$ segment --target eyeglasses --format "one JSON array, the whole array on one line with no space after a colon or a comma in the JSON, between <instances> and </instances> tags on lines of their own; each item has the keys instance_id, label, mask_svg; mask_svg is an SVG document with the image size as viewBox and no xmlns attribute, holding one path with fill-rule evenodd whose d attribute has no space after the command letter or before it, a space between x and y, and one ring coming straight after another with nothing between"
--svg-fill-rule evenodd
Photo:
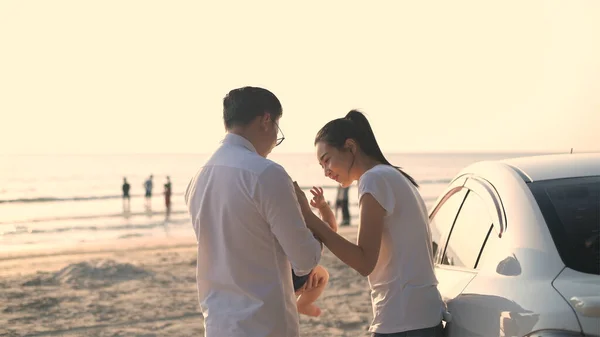
<instances>
[{"instance_id":1,"label":"eyeglasses","mask_svg":"<svg viewBox=\"0 0 600 337\"><path fill-rule=\"evenodd\" d=\"M275 122L273 123L277 126L278 132L278 134L281 134L281 137L279 137L278 136L277 141L275 146L277 146L281 144L285 138L285 137L281 129L277 123Z\"/></svg>"}]
</instances>

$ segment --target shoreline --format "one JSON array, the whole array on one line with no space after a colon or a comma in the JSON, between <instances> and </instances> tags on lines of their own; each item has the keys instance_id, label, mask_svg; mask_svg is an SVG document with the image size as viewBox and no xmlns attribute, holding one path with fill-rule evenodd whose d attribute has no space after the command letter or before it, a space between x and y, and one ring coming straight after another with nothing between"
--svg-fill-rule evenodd
<instances>
[{"instance_id":1,"label":"shoreline","mask_svg":"<svg viewBox=\"0 0 600 337\"><path fill-rule=\"evenodd\" d=\"M90 243L74 244L69 248L61 249L51 248L49 253L46 246L38 245L34 248L16 252L0 255L0 265L5 261L24 259L46 258L73 255L90 255L106 253L117 253L121 252L150 250L169 249L195 247L196 243L193 236L179 235L171 238L159 237L148 238L146 237L111 240L106 240L100 243ZM338 226L338 234L345 236L356 234L358 228L355 224L348 226ZM116 242L119 246L115 247Z\"/></svg>"}]
</instances>

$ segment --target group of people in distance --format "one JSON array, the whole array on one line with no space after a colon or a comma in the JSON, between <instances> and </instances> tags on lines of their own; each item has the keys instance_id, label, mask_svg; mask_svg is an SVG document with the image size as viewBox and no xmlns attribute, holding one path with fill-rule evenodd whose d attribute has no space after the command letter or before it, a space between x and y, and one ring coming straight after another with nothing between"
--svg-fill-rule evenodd
<instances>
[{"instance_id":1,"label":"group of people in distance","mask_svg":"<svg viewBox=\"0 0 600 337\"><path fill-rule=\"evenodd\" d=\"M167 216L170 214L171 208L172 184L169 176L167 176L165 184L163 185L164 189L163 192ZM151 202L153 186L153 175L150 175L145 181L143 185L145 192L144 196L145 198L145 206L147 210L151 210ZM130 194L131 186L128 182L126 176L123 179L122 189L123 207L124 211L130 211L130 200L131 196Z\"/></svg>"}]
</instances>

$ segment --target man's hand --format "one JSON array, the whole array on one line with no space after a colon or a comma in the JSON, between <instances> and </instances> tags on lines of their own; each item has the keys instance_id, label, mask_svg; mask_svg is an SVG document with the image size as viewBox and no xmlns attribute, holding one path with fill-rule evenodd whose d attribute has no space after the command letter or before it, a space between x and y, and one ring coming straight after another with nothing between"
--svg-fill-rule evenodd
<instances>
[{"instance_id":1,"label":"man's hand","mask_svg":"<svg viewBox=\"0 0 600 337\"><path fill-rule=\"evenodd\" d=\"M324 207L329 207L324 197L323 190L321 187L316 187L314 185L310 191L313 196L312 200L310 201L310 205L315 208L320 209Z\"/></svg>"}]
</instances>

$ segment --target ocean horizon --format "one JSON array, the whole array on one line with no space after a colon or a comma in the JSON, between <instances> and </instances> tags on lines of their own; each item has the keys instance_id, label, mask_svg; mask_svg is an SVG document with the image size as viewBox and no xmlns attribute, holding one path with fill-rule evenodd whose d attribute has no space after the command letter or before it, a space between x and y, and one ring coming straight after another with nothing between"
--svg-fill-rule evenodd
<instances>
[{"instance_id":1,"label":"ocean horizon","mask_svg":"<svg viewBox=\"0 0 600 337\"><path fill-rule=\"evenodd\" d=\"M130 238L154 238L193 235L188 214L183 201L183 194L191 177L196 173L210 154L115 154L61 155L0 155L0 256L13 252L43 247L69 246L80 245L92 242L116 242ZM419 182L421 195L428 206L434 203L441 192L459 170L474 162L549 153L513 152L478 153L469 152L465 153L386 153L390 163L401 167ZM305 191L316 185L324 187L326 199L334 203L337 183L325 177L313 153L273 153L269 158L283 166ZM171 179L173 188L172 209L167 217L162 188L167 176ZM123 209L121 185L125 176L131 185L131 209ZM154 188L150 206L145 205L143 183L150 175L154 175ZM352 224L356 224L358 210L356 198L356 188L352 185L350 193L350 211L352 215Z\"/></svg>"}]
</instances>

